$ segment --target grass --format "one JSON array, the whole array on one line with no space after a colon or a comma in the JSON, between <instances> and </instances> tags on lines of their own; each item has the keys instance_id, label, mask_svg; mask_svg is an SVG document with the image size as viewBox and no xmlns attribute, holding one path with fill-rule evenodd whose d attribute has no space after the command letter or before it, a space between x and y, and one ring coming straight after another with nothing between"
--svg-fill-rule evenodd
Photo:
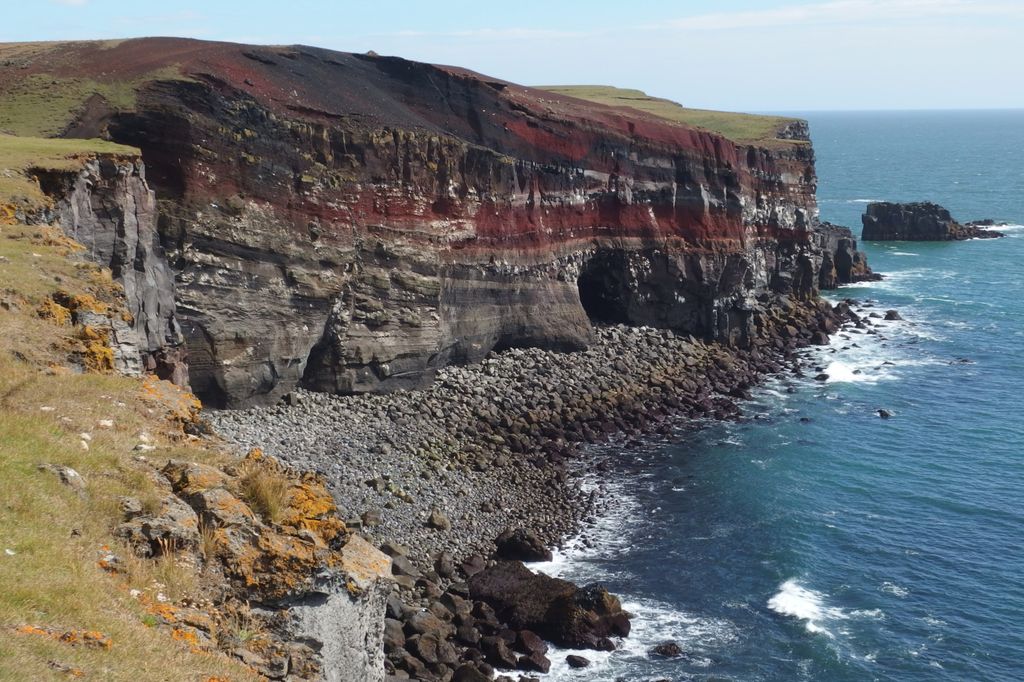
<instances>
[{"instance_id":1,"label":"grass","mask_svg":"<svg viewBox=\"0 0 1024 682\"><path fill-rule=\"evenodd\" d=\"M538 86L543 90L615 107L630 107L672 121L702 128L718 133L731 140L742 143L794 143L791 141L777 139L778 130L795 119L790 118L687 108L671 100L653 97L639 90L592 85L565 85L561 86Z\"/></svg>"},{"instance_id":2,"label":"grass","mask_svg":"<svg viewBox=\"0 0 1024 682\"><path fill-rule=\"evenodd\" d=\"M222 465L225 456L184 443L179 428L165 418L166 407L148 396L142 380L111 374L75 374L59 366L65 355L65 342L76 330L38 317L37 307L59 290L91 295L113 307L119 304L107 271L75 261L75 249L47 228L0 225L0 393L0 680L59 680L78 670L88 679L134 682L138 680L249 680L257 678L244 666L222 655L192 653L187 642L175 641L157 622L146 600L132 598L130 588L152 597L161 592L170 598L196 595L197 571L173 553L157 561L139 559L112 541L112 529L121 519L120 496L159 499L147 470L135 459L133 449L144 431L158 449L146 455L153 462L174 458ZM52 628L54 632L95 631L110 639L110 647L73 645L25 626ZM39 464L72 466L86 481L84 497L60 483L55 475L38 469ZM120 556L127 571L111 575L99 563L109 550ZM81 446L81 433L91 434L87 450Z\"/></svg>"},{"instance_id":3,"label":"grass","mask_svg":"<svg viewBox=\"0 0 1024 682\"><path fill-rule=\"evenodd\" d=\"M99 153L129 156L137 156L140 152L134 148L102 140L56 139L47 139L35 137L22 137L0 134L0 205L38 205L46 200L35 182L28 173L34 168L57 170L75 169L81 166L84 158Z\"/></svg>"},{"instance_id":4,"label":"grass","mask_svg":"<svg viewBox=\"0 0 1024 682\"><path fill-rule=\"evenodd\" d=\"M274 523L279 523L288 505L288 499L291 482L287 476L265 464L258 461L245 463L248 470L244 472L240 478L240 488L241 497L265 522Z\"/></svg>"},{"instance_id":5,"label":"grass","mask_svg":"<svg viewBox=\"0 0 1024 682\"><path fill-rule=\"evenodd\" d=\"M180 80L184 78L177 67L168 66L129 80L101 81L83 78L60 77L49 74L34 74L12 81L0 94L0 130L19 136L50 137L62 134L83 110L88 100L94 96L101 96L105 101L107 107L115 111L129 111L135 108L138 88L144 83L155 80ZM0 46L0 57L6 52Z\"/></svg>"}]
</instances>

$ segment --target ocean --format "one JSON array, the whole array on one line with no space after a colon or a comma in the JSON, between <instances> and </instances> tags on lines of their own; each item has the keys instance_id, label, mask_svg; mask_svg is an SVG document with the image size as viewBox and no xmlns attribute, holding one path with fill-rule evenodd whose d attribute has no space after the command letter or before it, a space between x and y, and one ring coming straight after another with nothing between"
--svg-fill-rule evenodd
<instances>
[{"instance_id":1,"label":"ocean","mask_svg":"<svg viewBox=\"0 0 1024 682\"><path fill-rule=\"evenodd\" d=\"M619 469L609 475L612 504L593 529L539 568L576 581L602 581L635 615L634 632L614 654L581 653L594 661L590 669L571 671L561 651L552 653L554 680L1024 680L1024 225L1024 111L998 112L807 113L817 156L821 218L860 230L860 216L868 200L935 200L961 220L992 218L1012 223L1006 239L945 243L862 243L871 264L886 280L827 292L832 301L847 297L871 302L875 310L898 309L906 321L889 324L879 336L842 333L812 358L830 377L827 382L783 377L768 382L744 407L745 421L714 424L669 444L619 448ZM663 641L676 641L686 654L672 661L649 658L646 650ZM879 419L878 408L893 412L891 419Z\"/></svg>"}]
</instances>

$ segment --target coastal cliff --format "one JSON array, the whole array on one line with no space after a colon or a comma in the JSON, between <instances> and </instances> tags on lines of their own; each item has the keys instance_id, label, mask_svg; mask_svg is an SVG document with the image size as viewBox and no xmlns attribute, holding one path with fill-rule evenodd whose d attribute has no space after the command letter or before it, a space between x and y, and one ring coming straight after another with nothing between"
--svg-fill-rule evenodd
<instances>
[{"instance_id":1,"label":"coastal cliff","mask_svg":"<svg viewBox=\"0 0 1024 682\"><path fill-rule=\"evenodd\" d=\"M803 123L790 120L759 140L737 140L659 116L510 84L460 69L303 47L257 47L174 39L147 39L108 43L78 43L22 49L0 81L6 103L0 124L14 125L28 85L45 79L47 89L83 96L52 129L63 136L106 138L141 148L149 183L156 191L160 241L175 279L176 304L170 317L165 300L139 307L145 315L157 315L146 337L185 338L191 387L210 405L232 407L275 401L298 386L343 394L426 386L440 366L481 360L489 351L522 346L572 351L589 345L594 321L646 324L742 347L752 343L757 316L773 294L810 299L820 286L838 282L817 217L813 152ZM85 77L95 84L85 97L79 85Z\"/></svg>"}]
</instances>

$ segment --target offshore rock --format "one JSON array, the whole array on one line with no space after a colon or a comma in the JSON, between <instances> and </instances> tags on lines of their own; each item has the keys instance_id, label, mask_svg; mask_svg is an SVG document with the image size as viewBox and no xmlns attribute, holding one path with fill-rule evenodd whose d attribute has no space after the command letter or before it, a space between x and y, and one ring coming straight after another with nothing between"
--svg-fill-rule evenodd
<instances>
[{"instance_id":1,"label":"offshore rock","mask_svg":"<svg viewBox=\"0 0 1024 682\"><path fill-rule=\"evenodd\" d=\"M986 228L989 221L981 221L977 223L961 224L954 220L948 210L936 204L929 202L905 203L878 202L869 204L862 218L863 230L861 239L883 241L903 240L910 241L944 241L1003 237L1003 234Z\"/></svg>"},{"instance_id":2,"label":"offshore rock","mask_svg":"<svg viewBox=\"0 0 1024 682\"><path fill-rule=\"evenodd\" d=\"M805 122L790 121L761 143L743 143L639 111L610 107L516 85L461 69L305 47L259 47L174 39L140 39L111 44L77 43L41 47L4 87L17 88L20 79L45 77L56 83L82 78L135 89L134 103L121 109L95 97L68 126L67 135L108 138L140 148L159 202L161 240L176 276L177 318L187 343L191 385L207 405L232 407L274 402L298 386L338 393L378 392L426 386L443 365L480 361L490 350L529 346L560 350L583 349L593 340L592 322L642 323L742 347L752 342L752 302L767 292L808 299L817 292L824 255L817 217L814 160ZM151 333L166 339L160 316Z\"/></svg>"}]
</instances>

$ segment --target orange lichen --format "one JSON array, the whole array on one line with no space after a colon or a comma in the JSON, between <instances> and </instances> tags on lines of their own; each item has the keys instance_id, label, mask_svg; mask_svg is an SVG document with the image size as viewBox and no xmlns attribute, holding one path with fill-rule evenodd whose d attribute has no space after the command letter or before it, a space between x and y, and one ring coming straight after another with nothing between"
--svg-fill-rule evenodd
<instances>
[{"instance_id":1,"label":"orange lichen","mask_svg":"<svg viewBox=\"0 0 1024 682\"><path fill-rule=\"evenodd\" d=\"M166 410L166 417L171 423L180 428L187 424L196 422L200 417L202 403L195 395L179 386L151 375L146 378L142 385L142 399L155 404Z\"/></svg>"},{"instance_id":2,"label":"orange lichen","mask_svg":"<svg viewBox=\"0 0 1024 682\"><path fill-rule=\"evenodd\" d=\"M110 315L110 306L106 303L99 300L91 294L86 293L80 294L74 294L61 290L52 295L54 300L75 314L79 312L89 312L101 315Z\"/></svg>"},{"instance_id":3,"label":"orange lichen","mask_svg":"<svg viewBox=\"0 0 1024 682\"><path fill-rule=\"evenodd\" d=\"M86 324L80 331L79 335L83 342L84 349L79 353L87 370L98 373L108 373L114 371L114 352L109 343L109 330L99 329Z\"/></svg>"},{"instance_id":4,"label":"orange lichen","mask_svg":"<svg viewBox=\"0 0 1024 682\"><path fill-rule=\"evenodd\" d=\"M314 480L307 480L291 487L288 506L281 521L282 525L311 531L319 535L325 543L329 543L347 530L345 524L337 515L337 508L332 496L321 482Z\"/></svg>"},{"instance_id":5,"label":"orange lichen","mask_svg":"<svg viewBox=\"0 0 1024 682\"><path fill-rule=\"evenodd\" d=\"M47 297L37 309L36 312L40 318L52 321L59 325L66 325L70 323L71 319L71 310L53 300L51 297Z\"/></svg>"},{"instance_id":6,"label":"orange lichen","mask_svg":"<svg viewBox=\"0 0 1024 682\"><path fill-rule=\"evenodd\" d=\"M112 641L110 637L98 631L84 630L68 630L64 631L28 625L23 625L15 629L15 634L41 636L73 646L81 645L93 648L106 649L112 648Z\"/></svg>"}]
</instances>

